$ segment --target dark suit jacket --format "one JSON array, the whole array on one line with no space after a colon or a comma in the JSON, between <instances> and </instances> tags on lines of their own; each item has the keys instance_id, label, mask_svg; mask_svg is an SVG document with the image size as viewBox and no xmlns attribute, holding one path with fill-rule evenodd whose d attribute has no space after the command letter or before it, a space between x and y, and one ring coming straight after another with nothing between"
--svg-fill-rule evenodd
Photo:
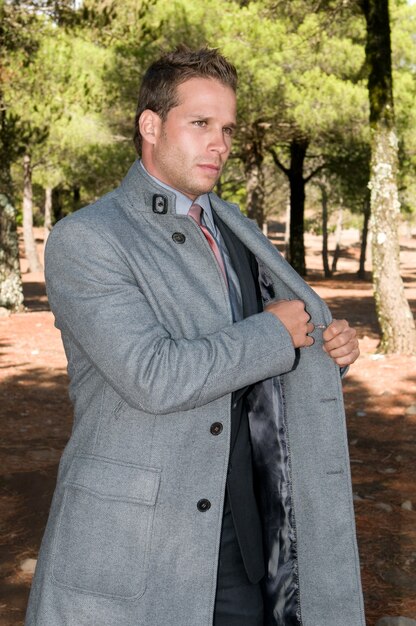
<instances>
[{"instance_id":1,"label":"dark suit jacket","mask_svg":"<svg viewBox=\"0 0 416 626\"><path fill-rule=\"evenodd\" d=\"M254 489L252 455L248 421L245 399L251 387L245 387L233 393L232 400L231 427L231 445L229 471L227 481L227 491L236 532L245 568L250 581L254 583L259 581L264 575L265 571L260 518ZM240 283L243 303L243 314L246 318L263 310L262 303L258 282L258 269L255 257L217 216L213 213L215 222L221 233Z\"/></svg>"}]
</instances>

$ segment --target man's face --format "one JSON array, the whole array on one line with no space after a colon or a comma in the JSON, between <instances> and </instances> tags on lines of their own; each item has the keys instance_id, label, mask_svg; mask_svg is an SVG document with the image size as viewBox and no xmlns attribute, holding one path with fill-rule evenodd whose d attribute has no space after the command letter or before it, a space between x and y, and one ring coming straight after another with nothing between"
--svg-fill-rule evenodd
<instances>
[{"instance_id":1,"label":"man's face","mask_svg":"<svg viewBox=\"0 0 416 626\"><path fill-rule=\"evenodd\" d=\"M194 200L199 195L211 191L219 177L230 152L233 132L236 120L236 96L231 88L214 79L193 78L177 86L178 105L170 110L164 123L153 111L154 132L146 142L147 135L143 133L143 152L142 157L144 165L150 174ZM145 111L144 116L150 112Z\"/></svg>"}]
</instances>

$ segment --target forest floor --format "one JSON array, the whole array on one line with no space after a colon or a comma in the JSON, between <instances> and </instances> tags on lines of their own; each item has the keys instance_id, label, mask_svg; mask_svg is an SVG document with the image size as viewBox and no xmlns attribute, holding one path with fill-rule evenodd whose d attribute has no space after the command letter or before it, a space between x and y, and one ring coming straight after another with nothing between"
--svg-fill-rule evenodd
<instances>
[{"instance_id":1,"label":"forest floor","mask_svg":"<svg viewBox=\"0 0 416 626\"><path fill-rule=\"evenodd\" d=\"M386 615L416 617L416 357L383 356L377 352L379 337L370 280L356 280L359 250L356 232L346 232L337 272L332 279L323 279L319 237L308 235L306 239L307 250L308 282L326 299L336 318L346 317L359 332L361 355L346 377L344 385L359 546L368 626L374 626L379 618ZM53 327L53 314L49 311L42 275L26 273L26 262L23 256L22 261L26 311L0 319L0 415L1 419L0 520L2 527L0 566L0 626L17 626L22 624L34 564L46 521L55 481L58 461L71 430L71 409L67 395L66 362L58 331ZM416 238L408 235L401 239L401 262L407 297L416 313ZM277 229L271 232L272 239L281 247L282 239ZM40 250L42 230L36 229L36 236Z\"/></svg>"}]
</instances>

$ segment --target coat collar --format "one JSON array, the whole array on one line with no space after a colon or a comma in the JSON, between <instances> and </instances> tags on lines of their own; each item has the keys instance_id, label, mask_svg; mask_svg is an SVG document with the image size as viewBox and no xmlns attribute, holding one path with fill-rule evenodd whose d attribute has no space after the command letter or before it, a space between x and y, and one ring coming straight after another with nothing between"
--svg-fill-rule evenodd
<instances>
[{"instance_id":1,"label":"coat collar","mask_svg":"<svg viewBox=\"0 0 416 626\"><path fill-rule=\"evenodd\" d=\"M140 165L140 161L136 160L132 165L122 182L119 189L130 207L134 212L164 214L175 214L175 208L176 198L175 193L168 190L160 185L151 177L147 173Z\"/></svg>"},{"instance_id":2,"label":"coat collar","mask_svg":"<svg viewBox=\"0 0 416 626\"><path fill-rule=\"evenodd\" d=\"M175 192L158 183L158 181L149 175L137 159L132 165L120 185L119 190L127 201L130 206L134 211L139 212L166 214L176 214L176 197ZM208 194L212 206L222 220L230 227L232 227L236 214L244 220L237 205L230 205L219 198L213 191ZM164 210L154 211L155 196L165 198L165 203Z\"/></svg>"},{"instance_id":3,"label":"coat collar","mask_svg":"<svg viewBox=\"0 0 416 626\"><path fill-rule=\"evenodd\" d=\"M178 199L175 190L161 183L147 172L140 160L136 160L132 165L122 182L119 189L133 212L177 215L178 214L187 214L182 210L177 210L177 203ZM203 196L203 202L199 202L205 210L210 209L207 205L211 200L211 196L215 196L215 194L210 193ZM193 203L189 200L189 207Z\"/></svg>"}]
</instances>

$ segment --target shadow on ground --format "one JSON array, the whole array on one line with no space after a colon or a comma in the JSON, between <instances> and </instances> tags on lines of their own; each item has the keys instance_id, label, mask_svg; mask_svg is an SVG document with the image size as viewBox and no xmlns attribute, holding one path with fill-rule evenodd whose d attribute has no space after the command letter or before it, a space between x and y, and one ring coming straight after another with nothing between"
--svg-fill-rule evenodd
<instances>
[{"instance_id":1,"label":"shadow on ground","mask_svg":"<svg viewBox=\"0 0 416 626\"><path fill-rule=\"evenodd\" d=\"M36 558L46 522L55 484L59 458L71 430L71 411L67 394L67 378L65 374L42 368L33 368L3 379L0 390L0 417L2 425L2 437L0 443L2 462L0 473L0 520L3 528L0 561L0 596L2 600L0 607L0 626L15 626L23 624L31 578L21 571L20 566L27 558Z\"/></svg>"},{"instance_id":2,"label":"shadow on ground","mask_svg":"<svg viewBox=\"0 0 416 626\"><path fill-rule=\"evenodd\" d=\"M345 381L344 391L350 447L350 452L359 546L361 555L362 574L368 626L372 626L384 615L401 615L416 618L416 544L415 511L403 508L403 503L415 502L416 458L416 421L407 413L416 389L416 375L406 376L401 381L402 389L391 390L388 386L381 386L376 396L372 387L367 386L351 372ZM384 364L389 367L388 361Z\"/></svg>"},{"instance_id":3,"label":"shadow on ground","mask_svg":"<svg viewBox=\"0 0 416 626\"><path fill-rule=\"evenodd\" d=\"M25 308L29 311L49 311L50 309L49 304L47 298L46 291L44 283L40 282L23 282L24 304Z\"/></svg>"}]
</instances>

